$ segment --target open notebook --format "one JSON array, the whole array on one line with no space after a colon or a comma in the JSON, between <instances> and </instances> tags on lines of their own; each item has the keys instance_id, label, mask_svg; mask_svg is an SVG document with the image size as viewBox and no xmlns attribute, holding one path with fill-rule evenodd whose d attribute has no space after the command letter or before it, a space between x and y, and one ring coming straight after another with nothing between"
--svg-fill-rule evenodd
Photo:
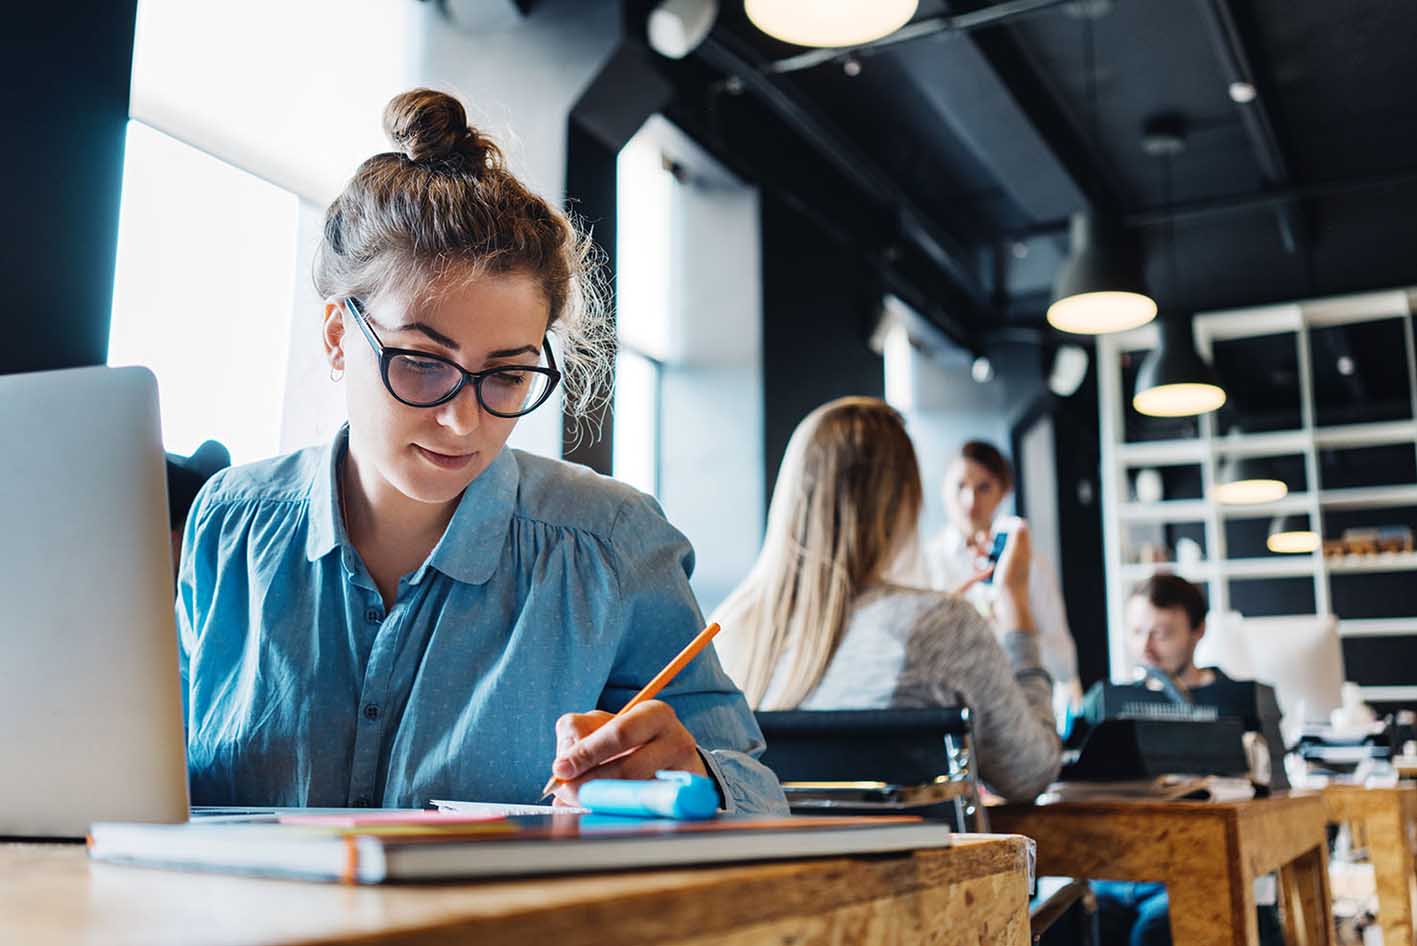
<instances>
[{"instance_id":1,"label":"open notebook","mask_svg":"<svg viewBox=\"0 0 1417 946\"><path fill-rule=\"evenodd\" d=\"M711 821L690 822L573 814L557 814L431 824L154 824L102 823L93 825L88 844L93 859L116 863L365 884L404 881L498 877L903 851L949 846L949 826L912 817L782 818L727 816Z\"/></svg>"}]
</instances>

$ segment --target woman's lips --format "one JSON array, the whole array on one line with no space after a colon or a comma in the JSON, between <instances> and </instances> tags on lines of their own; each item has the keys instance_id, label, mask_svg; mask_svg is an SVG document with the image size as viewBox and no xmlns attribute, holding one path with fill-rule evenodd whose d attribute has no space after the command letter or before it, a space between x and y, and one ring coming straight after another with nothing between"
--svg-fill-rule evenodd
<instances>
[{"instance_id":1,"label":"woman's lips","mask_svg":"<svg viewBox=\"0 0 1417 946\"><path fill-rule=\"evenodd\" d=\"M467 465L476 456L476 452L463 454L448 454L434 451L415 444L415 448L419 455L432 464L442 469L449 470L457 470Z\"/></svg>"}]
</instances>

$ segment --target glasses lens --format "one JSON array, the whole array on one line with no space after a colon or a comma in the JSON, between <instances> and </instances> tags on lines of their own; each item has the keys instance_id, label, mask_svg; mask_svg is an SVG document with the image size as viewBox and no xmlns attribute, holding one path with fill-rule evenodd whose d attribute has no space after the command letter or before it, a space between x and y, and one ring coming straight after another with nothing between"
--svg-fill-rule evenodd
<instances>
[{"instance_id":1,"label":"glasses lens","mask_svg":"<svg viewBox=\"0 0 1417 946\"><path fill-rule=\"evenodd\" d=\"M453 365L440 359L398 354L389 361L388 380L393 393L403 401L417 405L433 404L447 395L459 385L462 377L461 371Z\"/></svg>"},{"instance_id":2,"label":"glasses lens","mask_svg":"<svg viewBox=\"0 0 1417 946\"><path fill-rule=\"evenodd\" d=\"M545 394L550 383L550 377L538 371L508 367L494 370L482 379L480 392L484 406L491 412L504 415L513 415L525 412L536 406Z\"/></svg>"}]
</instances>

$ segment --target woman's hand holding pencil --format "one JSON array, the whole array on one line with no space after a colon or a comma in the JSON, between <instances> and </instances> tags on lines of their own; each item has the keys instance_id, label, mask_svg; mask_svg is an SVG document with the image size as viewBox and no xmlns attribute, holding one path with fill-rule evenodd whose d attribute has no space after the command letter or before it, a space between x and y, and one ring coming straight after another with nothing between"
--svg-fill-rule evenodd
<instances>
[{"instance_id":1,"label":"woman's hand holding pencil","mask_svg":"<svg viewBox=\"0 0 1417 946\"><path fill-rule=\"evenodd\" d=\"M577 787L591 779L652 779L659 770L678 770L709 775L692 734L682 725L671 706L653 698L707 646L720 627L712 623L615 715L600 711L566 714L556 722L557 754L552 766L552 777L543 794L555 794L558 804L575 804Z\"/></svg>"}]
</instances>

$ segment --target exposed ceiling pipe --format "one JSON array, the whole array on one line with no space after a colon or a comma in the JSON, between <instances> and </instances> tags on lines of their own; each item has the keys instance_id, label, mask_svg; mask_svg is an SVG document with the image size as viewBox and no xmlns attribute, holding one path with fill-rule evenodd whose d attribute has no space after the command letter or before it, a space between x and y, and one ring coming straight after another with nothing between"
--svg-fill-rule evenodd
<instances>
[{"instance_id":1,"label":"exposed ceiling pipe","mask_svg":"<svg viewBox=\"0 0 1417 946\"><path fill-rule=\"evenodd\" d=\"M759 70L754 54L732 36L716 30L696 50L703 60L752 93L840 174L858 187L876 204L891 211L902 235L925 253L980 310L989 310L988 296L976 279L966 249L919 208L892 177L817 110L816 106L793 90L780 85Z\"/></svg>"},{"instance_id":2,"label":"exposed ceiling pipe","mask_svg":"<svg viewBox=\"0 0 1417 946\"><path fill-rule=\"evenodd\" d=\"M1329 197L1357 191L1417 183L1417 167L1397 172L1329 182L1255 194L1199 200L1164 208L1148 209L1125 215L1120 219L1126 227L1145 228L1164 225L1169 221L1181 222L1269 209L1281 204L1295 204L1302 201ZM1060 218L999 235L999 242L1021 241L1034 237L1065 235L1069 227L1069 220Z\"/></svg>"},{"instance_id":3,"label":"exposed ceiling pipe","mask_svg":"<svg viewBox=\"0 0 1417 946\"><path fill-rule=\"evenodd\" d=\"M1263 84L1256 74L1247 50L1244 34L1227 0L1197 0L1230 88L1247 90L1239 97L1232 93L1263 175L1271 187L1286 188L1292 185L1293 177L1265 99ZM1282 241L1287 252L1295 253L1308 244L1307 226L1298 207L1291 201L1275 202L1274 210Z\"/></svg>"},{"instance_id":4,"label":"exposed ceiling pipe","mask_svg":"<svg viewBox=\"0 0 1417 946\"><path fill-rule=\"evenodd\" d=\"M916 21L879 40L856 46L814 50L763 65L763 71L773 74L783 74L803 70L836 60L875 52L918 39L943 33L957 33L996 25L1071 3L1076 0L1007 0L977 10L959 14L942 15Z\"/></svg>"}]
</instances>

